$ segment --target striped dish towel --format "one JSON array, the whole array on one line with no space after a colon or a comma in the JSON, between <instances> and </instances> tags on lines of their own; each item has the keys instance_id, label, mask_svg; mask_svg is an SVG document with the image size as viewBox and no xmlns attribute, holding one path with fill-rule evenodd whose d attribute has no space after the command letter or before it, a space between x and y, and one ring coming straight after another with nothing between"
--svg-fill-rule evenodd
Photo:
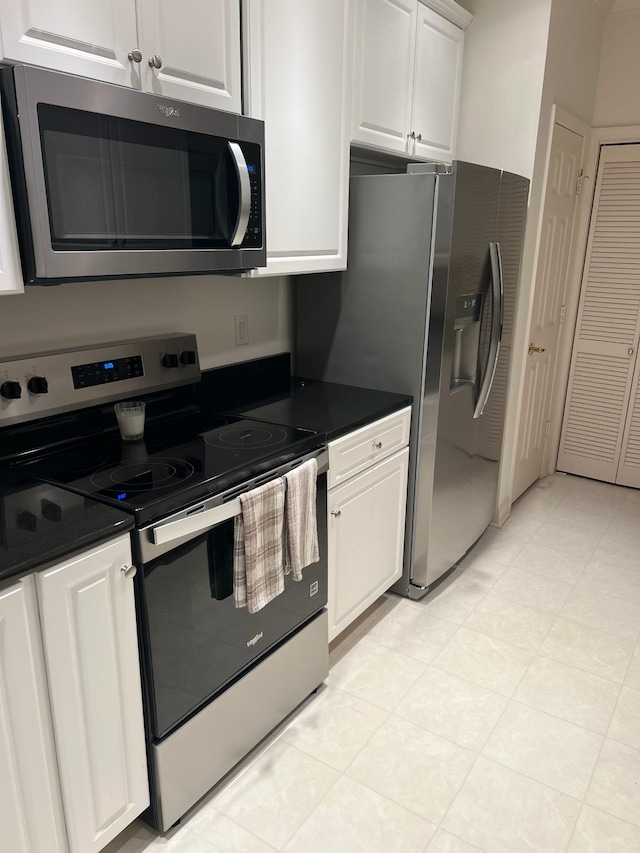
<instances>
[{"instance_id":1,"label":"striped dish towel","mask_svg":"<svg viewBox=\"0 0 640 853\"><path fill-rule=\"evenodd\" d=\"M302 569L309 564L319 561L319 555L316 508L317 466L316 458L302 464L285 475L286 487L286 542L285 571L288 575L291 571L295 581L302 581Z\"/></svg>"},{"instance_id":2,"label":"striped dish towel","mask_svg":"<svg viewBox=\"0 0 640 853\"><path fill-rule=\"evenodd\" d=\"M249 613L255 613L264 607L284 590L284 550L283 546L284 526L285 482L281 477L239 496L242 512L234 520L234 550L233 573L235 607L247 606Z\"/></svg>"}]
</instances>

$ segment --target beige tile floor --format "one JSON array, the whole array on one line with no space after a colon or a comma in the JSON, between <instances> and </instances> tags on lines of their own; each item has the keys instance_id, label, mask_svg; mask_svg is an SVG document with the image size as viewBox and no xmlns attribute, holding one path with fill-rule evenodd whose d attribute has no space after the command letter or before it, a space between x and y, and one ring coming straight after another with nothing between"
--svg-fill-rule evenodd
<instances>
[{"instance_id":1,"label":"beige tile floor","mask_svg":"<svg viewBox=\"0 0 640 853\"><path fill-rule=\"evenodd\" d=\"M640 842L640 492L556 474L533 487L516 505L503 529L490 529L453 575L420 603L393 596L383 597L332 650L332 669L325 687L282 727L223 789L214 792L167 837L157 836L138 821L106 849L112 853L267 853L278 849L290 853L479 853L561 853L639 853Z\"/></svg>"}]
</instances>

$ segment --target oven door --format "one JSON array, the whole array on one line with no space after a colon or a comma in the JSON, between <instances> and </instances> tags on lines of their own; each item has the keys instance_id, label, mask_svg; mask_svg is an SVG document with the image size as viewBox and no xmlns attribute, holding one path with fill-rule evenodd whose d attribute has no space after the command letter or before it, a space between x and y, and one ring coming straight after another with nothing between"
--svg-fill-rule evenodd
<instances>
[{"instance_id":1,"label":"oven door","mask_svg":"<svg viewBox=\"0 0 640 853\"><path fill-rule=\"evenodd\" d=\"M160 739L240 677L249 668L327 604L327 585L326 472L318 475L317 514L320 561L305 568L302 582L294 582L291 575L285 576L285 591L255 615L234 605L232 575L233 513L237 514L237 500L230 500L207 512L207 522L214 521L206 530L179 537L179 544L152 560L141 563L136 577L141 636L143 670L145 675L149 722L153 739ZM173 535L169 525L160 523L155 530L156 534L163 528ZM192 517L196 524L206 516L201 513ZM215 524L216 512L222 520Z\"/></svg>"},{"instance_id":2,"label":"oven door","mask_svg":"<svg viewBox=\"0 0 640 853\"><path fill-rule=\"evenodd\" d=\"M144 94L125 88L24 65L2 71L12 174L26 278L30 281L186 273L241 269L265 263L262 221L262 158L264 131L262 123L245 117Z\"/></svg>"}]
</instances>

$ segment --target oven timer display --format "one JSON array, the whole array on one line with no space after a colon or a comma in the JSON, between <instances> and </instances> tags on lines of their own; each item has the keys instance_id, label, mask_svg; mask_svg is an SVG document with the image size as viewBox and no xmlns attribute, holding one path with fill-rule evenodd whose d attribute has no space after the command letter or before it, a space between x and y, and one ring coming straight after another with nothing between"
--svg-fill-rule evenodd
<instances>
[{"instance_id":1,"label":"oven timer display","mask_svg":"<svg viewBox=\"0 0 640 853\"><path fill-rule=\"evenodd\" d=\"M75 390L143 376L144 372L142 359L141 355L124 358L73 366L71 370Z\"/></svg>"}]
</instances>

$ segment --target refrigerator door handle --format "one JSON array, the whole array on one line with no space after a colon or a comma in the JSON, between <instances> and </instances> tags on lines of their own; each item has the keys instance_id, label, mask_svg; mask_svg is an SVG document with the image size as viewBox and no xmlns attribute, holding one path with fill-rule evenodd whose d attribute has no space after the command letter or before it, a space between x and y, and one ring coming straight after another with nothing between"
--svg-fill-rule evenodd
<instances>
[{"instance_id":1,"label":"refrigerator door handle","mask_svg":"<svg viewBox=\"0 0 640 853\"><path fill-rule=\"evenodd\" d=\"M478 397L473 417L478 418L484 413L496 372L500 348L502 332L504 294L502 265L500 249L500 244L496 242L490 242L489 248L492 284L492 315L491 334L487 370Z\"/></svg>"}]
</instances>

